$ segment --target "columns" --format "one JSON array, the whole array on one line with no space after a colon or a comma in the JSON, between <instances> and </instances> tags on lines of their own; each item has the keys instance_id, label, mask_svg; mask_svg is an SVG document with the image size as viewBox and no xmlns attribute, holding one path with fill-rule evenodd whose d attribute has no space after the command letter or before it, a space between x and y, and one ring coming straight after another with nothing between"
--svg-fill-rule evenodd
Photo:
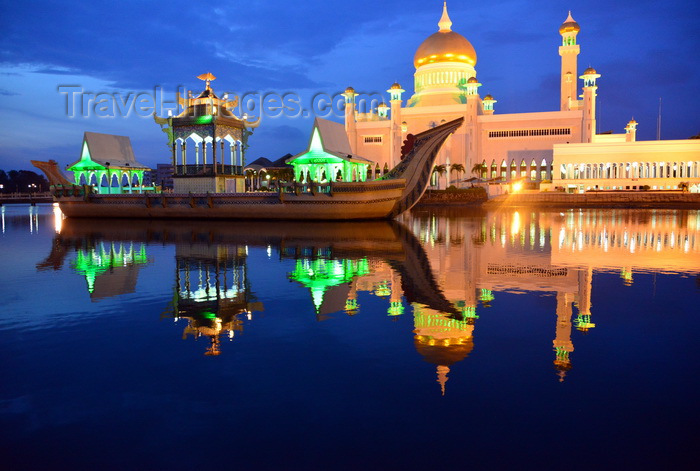
<instances>
[{"instance_id":1,"label":"columns","mask_svg":"<svg viewBox=\"0 0 700 471\"><path fill-rule=\"evenodd\" d=\"M218 165L216 147L216 141L215 132L212 138L212 158L213 174L217 176L218 170Z\"/></svg>"},{"instance_id":2,"label":"columns","mask_svg":"<svg viewBox=\"0 0 700 471\"><path fill-rule=\"evenodd\" d=\"M224 139L220 139L220 158L222 166L222 169L225 164L225 152L224 154L225 141Z\"/></svg>"}]
</instances>

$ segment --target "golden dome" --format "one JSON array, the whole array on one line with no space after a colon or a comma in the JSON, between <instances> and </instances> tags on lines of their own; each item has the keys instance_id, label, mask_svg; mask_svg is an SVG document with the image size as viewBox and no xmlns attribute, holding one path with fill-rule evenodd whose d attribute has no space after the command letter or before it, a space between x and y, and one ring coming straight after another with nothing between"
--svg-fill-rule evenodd
<instances>
[{"instance_id":1,"label":"golden dome","mask_svg":"<svg viewBox=\"0 0 700 471\"><path fill-rule=\"evenodd\" d=\"M346 88L345 93L354 93L355 91L353 87L350 86Z\"/></svg>"},{"instance_id":2,"label":"golden dome","mask_svg":"<svg viewBox=\"0 0 700 471\"><path fill-rule=\"evenodd\" d=\"M448 345L440 344L431 345L429 336L419 336L414 337L414 345L418 353L428 362L437 365L441 365L450 366L464 359L470 354L474 346L472 337L462 339L453 339L458 341L449 343Z\"/></svg>"},{"instance_id":3,"label":"golden dome","mask_svg":"<svg viewBox=\"0 0 700 471\"><path fill-rule=\"evenodd\" d=\"M392 89L401 89L400 83L396 82L389 88Z\"/></svg>"},{"instance_id":4,"label":"golden dome","mask_svg":"<svg viewBox=\"0 0 700 471\"><path fill-rule=\"evenodd\" d=\"M477 81L476 77L470 77L467 81L467 83L478 83L478 79Z\"/></svg>"},{"instance_id":5,"label":"golden dome","mask_svg":"<svg viewBox=\"0 0 700 471\"><path fill-rule=\"evenodd\" d=\"M559 30L560 34L562 34L570 32L574 32L578 33L580 31L580 27L576 21L572 18L570 10L568 16L564 23L560 26Z\"/></svg>"},{"instance_id":6,"label":"golden dome","mask_svg":"<svg viewBox=\"0 0 700 471\"><path fill-rule=\"evenodd\" d=\"M451 30L452 23L447 14L446 3L443 8L443 14L438 24L440 29L435 33L428 37L418 48L414 57L414 65L416 68L430 63L445 62L463 62L475 67L477 58L475 50L471 43L463 36Z\"/></svg>"},{"instance_id":7,"label":"golden dome","mask_svg":"<svg viewBox=\"0 0 700 471\"><path fill-rule=\"evenodd\" d=\"M493 101L494 99L492 95L488 94L484 97L484 99L482 100L486 101L488 100Z\"/></svg>"},{"instance_id":8,"label":"golden dome","mask_svg":"<svg viewBox=\"0 0 700 471\"><path fill-rule=\"evenodd\" d=\"M584 71L583 75L597 75L597 71L593 68L592 67L589 67Z\"/></svg>"}]
</instances>

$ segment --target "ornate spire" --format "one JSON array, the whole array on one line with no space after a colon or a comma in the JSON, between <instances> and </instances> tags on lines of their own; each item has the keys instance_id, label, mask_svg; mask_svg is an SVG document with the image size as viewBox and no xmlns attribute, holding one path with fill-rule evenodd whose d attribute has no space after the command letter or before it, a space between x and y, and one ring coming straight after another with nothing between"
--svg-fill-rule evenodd
<instances>
[{"instance_id":1,"label":"ornate spire","mask_svg":"<svg viewBox=\"0 0 700 471\"><path fill-rule=\"evenodd\" d=\"M449 17L447 10L446 2L445 0L443 7L443 12L440 20L439 23L438 21L439 31L444 32L452 31L451 30L452 23Z\"/></svg>"},{"instance_id":2,"label":"ornate spire","mask_svg":"<svg viewBox=\"0 0 700 471\"><path fill-rule=\"evenodd\" d=\"M564 23L570 22L574 23L575 21L572 16L571 13L570 9L568 12L568 16L565 21Z\"/></svg>"}]
</instances>

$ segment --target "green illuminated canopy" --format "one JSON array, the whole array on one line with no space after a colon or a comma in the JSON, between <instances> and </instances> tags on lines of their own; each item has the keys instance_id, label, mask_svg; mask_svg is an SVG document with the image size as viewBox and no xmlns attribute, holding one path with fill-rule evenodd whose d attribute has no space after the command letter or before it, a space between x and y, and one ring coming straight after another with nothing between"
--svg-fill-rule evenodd
<instances>
[{"instance_id":1,"label":"green illuminated canopy","mask_svg":"<svg viewBox=\"0 0 700 471\"><path fill-rule=\"evenodd\" d=\"M313 181L336 180L339 173L343 181L365 181L367 176L367 167L374 162L353 154L343 125L324 119L316 118L307 150L285 161L293 166L296 180L300 181L303 174Z\"/></svg>"},{"instance_id":2,"label":"green illuminated canopy","mask_svg":"<svg viewBox=\"0 0 700 471\"><path fill-rule=\"evenodd\" d=\"M369 263L367 259L356 260L302 259L297 259L294 271L288 275L290 279L298 282L310 289L317 313L323 301L324 295L329 288L350 282L356 277L363 276L369 273Z\"/></svg>"}]
</instances>

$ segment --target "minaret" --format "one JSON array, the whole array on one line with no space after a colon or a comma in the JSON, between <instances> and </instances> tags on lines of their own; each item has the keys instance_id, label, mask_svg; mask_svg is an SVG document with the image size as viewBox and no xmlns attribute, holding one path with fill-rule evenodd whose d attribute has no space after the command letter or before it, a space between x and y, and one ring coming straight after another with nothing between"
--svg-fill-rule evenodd
<instances>
[{"instance_id":1,"label":"minaret","mask_svg":"<svg viewBox=\"0 0 700 471\"><path fill-rule=\"evenodd\" d=\"M389 167L392 168L398 163L401 154L402 138L401 112L402 100L402 93L406 91L397 83L394 83L387 92L390 94L391 118L390 137L391 141L390 148L390 152Z\"/></svg>"},{"instance_id":2,"label":"minaret","mask_svg":"<svg viewBox=\"0 0 700 471\"><path fill-rule=\"evenodd\" d=\"M498 101L494 99L492 95L488 94L484 97L484 98L482 102L483 104L483 111L485 115L492 115L494 112L494 107L493 105Z\"/></svg>"},{"instance_id":3,"label":"minaret","mask_svg":"<svg viewBox=\"0 0 700 471\"><path fill-rule=\"evenodd\" d=\"M629 142L635 142L636 140L636 131L637 125L638 123L632 118L628 123L626 127L625 126L626 137L626 141Z\"/></svg>"},{"instance_id":4,"label":"minaret","mask_svg":"<svg viewBox=\"0 0 700 471\"><path fill-rule=\"evenodd\" d=\"M596 134L596 92L597 88L596 81L600 76L593 67L588 67L580 78L584 80L583 93L583 111L582 142L587 143L592 142L593 138Z\"/></svg>"},{"instance_id":5,"label":"minaret","mask_svg":"<svg viewBox=\"0 0 700 471\"><path fill-rule=\"evenodd\" d=\"M571 321L572 313L572 309L571 304L573 296L569 293L565 293L557 292L556 298L557 302L556 315L557 313L556 336L553 345L555 352L555 357L554 364L560 378L559 382L563 382L567 371L571 369L571 363L569 355L574 349L573 343L571 340L571 329L572 325Z\"/></svg>"},{"instance_id":6,"label":"minaret","mask_svg":"<svg viewBox=\"0 0 700 471\"><path fill-rule=\"evenodd\" d=\"M348 87L343 94L345 101L345 128L351 149L353 153L357 153L357 136L356 121L355 98L357 95L352 87Z\"/></svg>"},{"instance_id":7,"label":"minaret","mask_svg":"<svg viewBox=\"0 0 700 471\"><path fill-rule=\"evenodd\" d=\"M561 57L561 110L564 111L579 109L577 98L577 58L580 52L580 47L576 42L576 37L581 28L571 16L570 10L569 15L559 29L562 39L562 44L559 48L559 53Z\"/></svg>"},{"instance_id":8,"label":"minaret","mask_svg":"<svg viewBox=\"0 0 700 471\"><path fill-rule=\"evenodd\" d=\"M481 106L481 100L478 93L478 89L482 84L474 77L470 77L467 81L466 87L467 91L467 106L464 123L466 139L464 143L464 147L466 156L465 161L465 168L470 169L478 160L472 162L474 156L479 156L478 143L478 136L477 117L480 113Z\"/></svg>"}]
</instances>

